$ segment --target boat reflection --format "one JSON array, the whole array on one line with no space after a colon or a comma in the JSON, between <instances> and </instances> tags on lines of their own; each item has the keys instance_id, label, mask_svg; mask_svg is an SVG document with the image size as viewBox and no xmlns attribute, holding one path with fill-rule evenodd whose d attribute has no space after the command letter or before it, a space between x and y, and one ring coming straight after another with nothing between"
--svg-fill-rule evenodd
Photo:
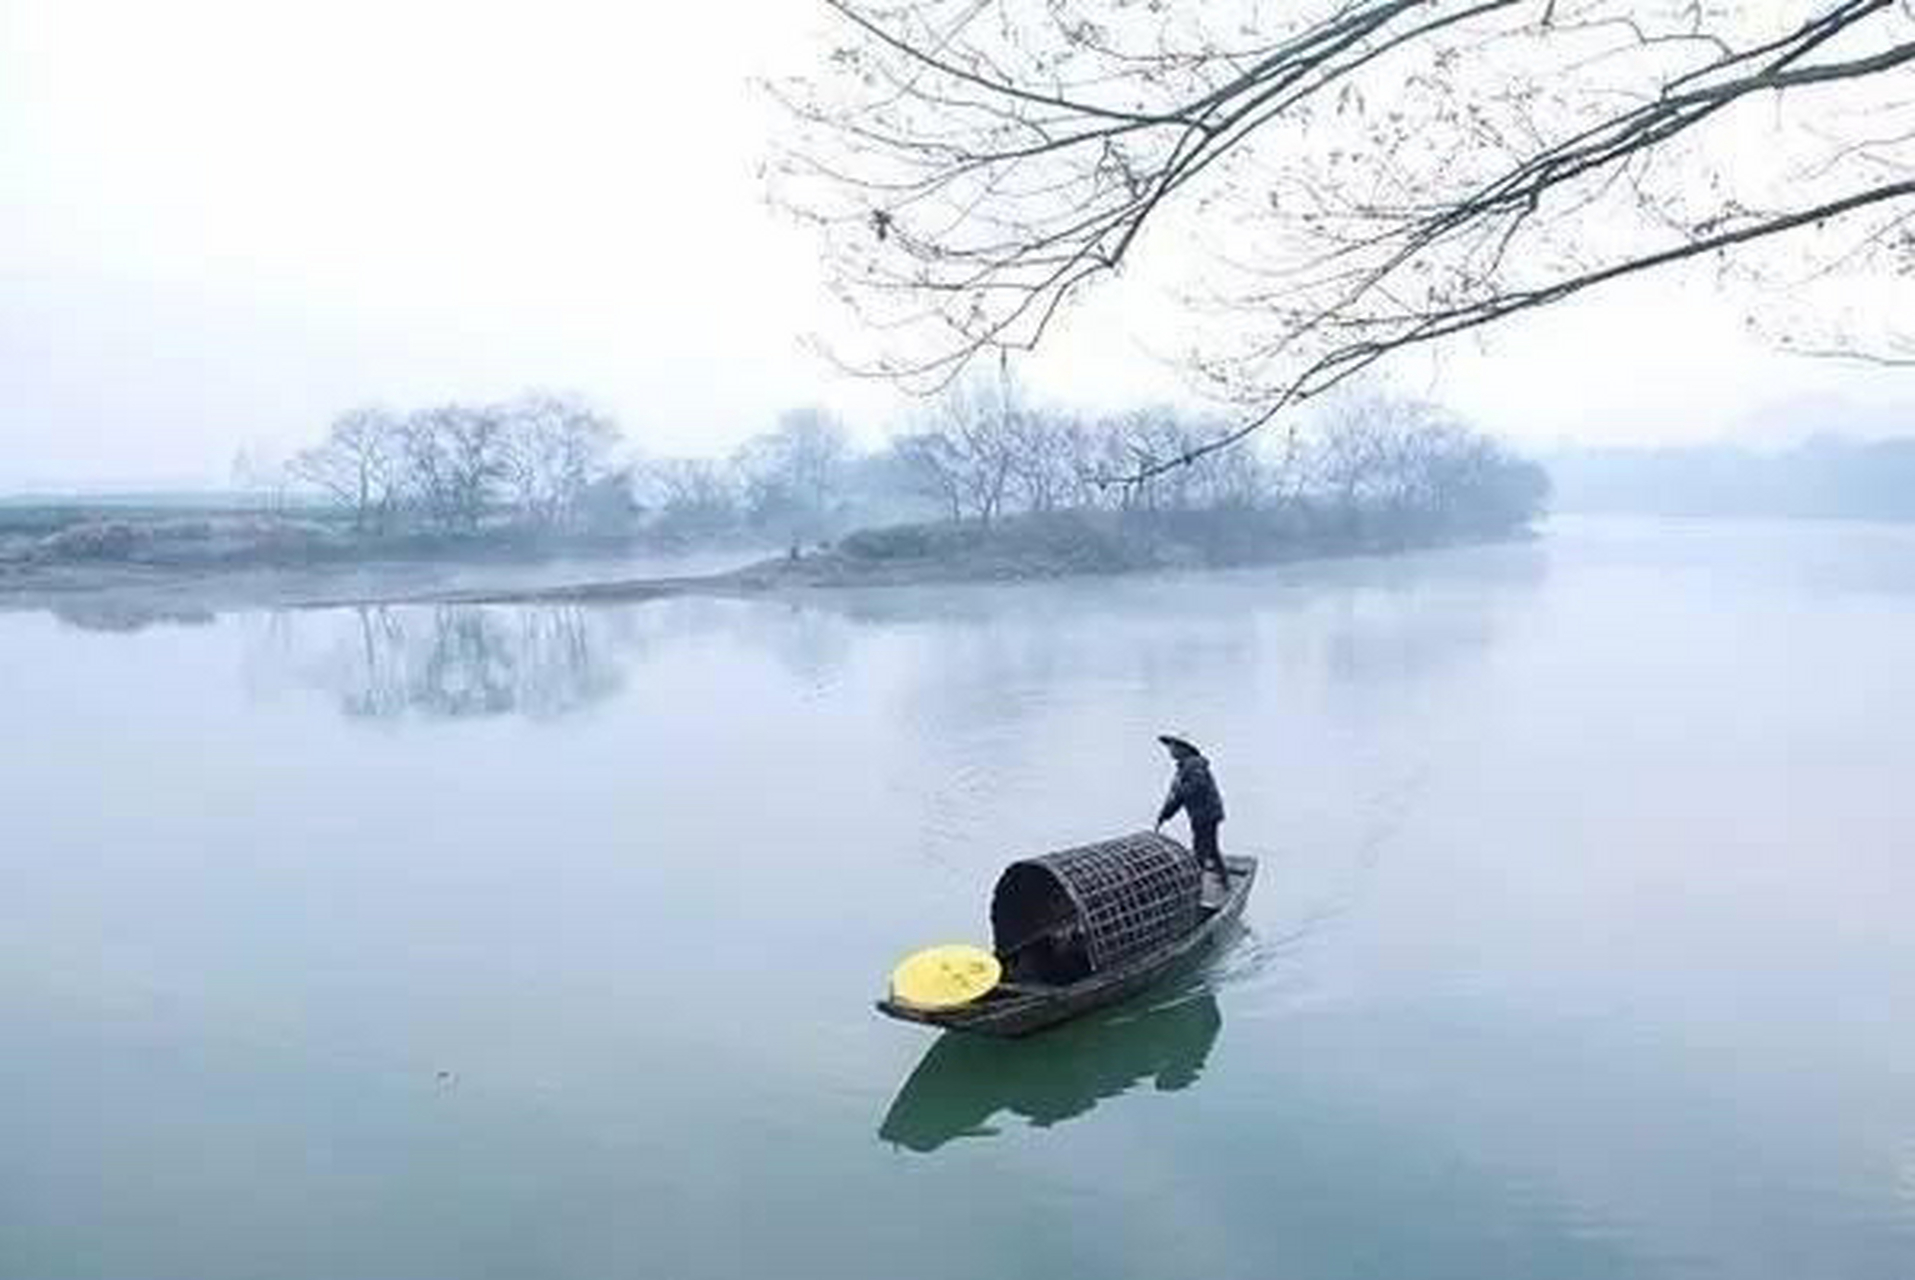
<instances>
[{"instance_id":1,"label":"boat reflection","mask_svg":"<svg viewBox=\"0 0 1915 1280\"><path fill-rule=\"evenodd\" d=\"M932 1045L899 1092L878 1130L881 1140L919 1152L931 1152L958 1138L991 1136L1001 1131L989 1122L1006 1110L1040 1129L1088 1114L1101 1101L1130 1091L1148 1078L1159 1091L1179 1091L1197 1081L1223 1024L1214 994L1195 986L1161 995L1151 1004L1126 1006L1027 1039L1007 1040L948 1032Z\"/></svg>"}]
</instances>

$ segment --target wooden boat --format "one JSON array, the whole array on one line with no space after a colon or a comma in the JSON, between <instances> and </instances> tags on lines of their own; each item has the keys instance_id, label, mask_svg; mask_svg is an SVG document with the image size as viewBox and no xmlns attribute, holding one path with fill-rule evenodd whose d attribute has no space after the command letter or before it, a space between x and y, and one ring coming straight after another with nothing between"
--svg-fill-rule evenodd
<instances>
[{"instance_id":1,"label":"wooden boat","mask_svg":"<svg viewBox=\"0 0 1915 1280\"><path fill-rule=\"evenodd\" d=\"M1130 997L1198 959L1240 917L1257 877L1257 858L1225 857L1230 876L1227 892L1203 874L1193 854L1181 844L1157 833L1140 834L1013 863L1000 879L992 900L993 945L1005 975L991 991L968 1003L948 1008L921 1008L887 994L875 1007L892 1018L948 1029L1011 1037L1025 1035Z\"/></svg>"}]
</instances>

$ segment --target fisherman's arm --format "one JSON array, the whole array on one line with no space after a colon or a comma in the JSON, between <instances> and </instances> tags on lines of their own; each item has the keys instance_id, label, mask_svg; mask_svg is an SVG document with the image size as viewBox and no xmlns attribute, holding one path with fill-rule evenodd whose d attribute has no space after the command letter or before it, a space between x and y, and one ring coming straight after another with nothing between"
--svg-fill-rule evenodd
<instances>
[{"instance_id":1,"label":"fisherman's arm","mask_svg":"<svg viewBox=\"0 0 1915 1280\"><path fill-rule=\"evenodd\" d=\"M1159 813L1156 824L1159 828L1177 814L1184 806L1187 799L1181 776L1172 785Z\"/></svg>"}]
</instances>

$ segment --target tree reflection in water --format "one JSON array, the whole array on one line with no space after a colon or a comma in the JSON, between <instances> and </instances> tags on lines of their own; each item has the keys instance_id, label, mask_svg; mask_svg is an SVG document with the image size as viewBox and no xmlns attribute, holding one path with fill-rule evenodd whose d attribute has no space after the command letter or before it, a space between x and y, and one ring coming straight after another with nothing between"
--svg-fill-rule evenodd
<instances>
[{"instance_id":1,"label":"tree reflection in water","mask_svg":"<svg viewBox=\"0 0 1915 1280\"><path fill-rule=\"evenodd\" d=\"M449 605L416 607L366 606L336 616L347 623L318 661L302 669L307 682L333 693L348 716L386 720L413 714L435 719L464 719L516 714L537 718L557 717L600 701L615 693L622 683L621 665L609 655L619 645L618 611L591 611L576 605L509 607Z\"/></svg>"},{"instance_id":2,"label":"tree reflection in water","mask_svg":"<svg viewBox=\"0 0 1915 1280\"><path fill-rule=\"evenodd\" d=\"M1188 987L1145 1007L1132 1006L1081 1020L1023 1040L1005 1040L948 1032L933 1044L902 1087L878 1130L882 1140L927 1154L960 1137L989 1137L1001 1132L988 1123L1000 1112L1008 1111L1041 1128L1088 1114L1100 1101L1124 1094L1150 1078L1158 1091L1177 1091L1196 1083L1222 1027L1221 1013L1213 993Z\"/></svg>"}]
</instances>

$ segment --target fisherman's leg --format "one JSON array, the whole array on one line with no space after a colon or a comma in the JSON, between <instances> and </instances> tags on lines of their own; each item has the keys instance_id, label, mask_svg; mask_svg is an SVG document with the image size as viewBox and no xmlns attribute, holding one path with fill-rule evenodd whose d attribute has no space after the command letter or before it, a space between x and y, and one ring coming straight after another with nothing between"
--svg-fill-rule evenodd
<instances>
[{"instance_id":1,"label":"fisherman's leg","mask_svg":"<svg viewBox=\"0 0 1915 1280\"><path fill-rule=\"evenodd\" d=\"M1220 851L1217 837L1218 823L1200 823L1192 825L1193 847L1201 866L1212 868L1216 871L1222 884L1227 888L1229 880L1229 873Z\"/></svg>"}]
</instances>

